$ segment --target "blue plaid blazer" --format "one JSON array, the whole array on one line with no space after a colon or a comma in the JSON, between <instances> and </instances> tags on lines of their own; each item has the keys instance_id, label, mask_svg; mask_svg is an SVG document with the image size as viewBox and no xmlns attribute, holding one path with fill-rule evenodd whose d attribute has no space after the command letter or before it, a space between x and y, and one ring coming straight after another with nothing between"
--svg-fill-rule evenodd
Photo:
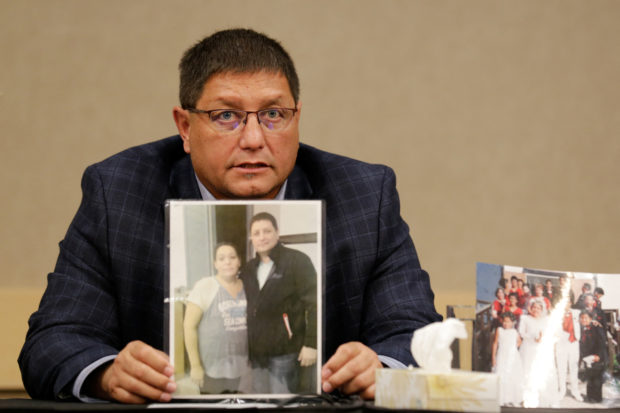
<instances>
[{"instance_id":1,"label":"blue plaid blazer","mask_svg":"<svg viewBox=\"0 0 620 413\"><path fill-rule=\"evenodd\" d=\"M173 137L131 148L87 168L82 179L83 199L61 245L55 271L48 275L48 284L37 311L30 317L29 328L19 361L25 387L33 398L52 399L68 388L85 367L102 357L115 354L132 340L141 340L159 349L163 349L165 249L165 223L164 204L167 199L201 199L189 156L184 153L180 136ZM289 177L285 197L289 199L324 199L326 207L324 313L324 358L331 356L340 344L350 341L361 341L379 353L407 364L414 362L409 350L412 331L441 318L435 311L428 275L420 266L408 227L401 217L393 170L385 166L369 164L332 154L301 144L295 168Z\"/></svg>"}]
</instances>

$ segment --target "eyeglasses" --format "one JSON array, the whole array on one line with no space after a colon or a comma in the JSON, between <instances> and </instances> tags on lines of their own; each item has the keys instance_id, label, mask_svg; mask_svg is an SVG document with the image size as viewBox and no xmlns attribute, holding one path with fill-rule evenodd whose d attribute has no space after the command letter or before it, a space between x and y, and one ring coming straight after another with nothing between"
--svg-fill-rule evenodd
<instances>
[{"instance_id":1,"label":"eyeglasses","mask_svg":"<svg viewBox=\"0 0 620 413\"><path fill-rule=\"evenodd\" d=\"M211 126L215 129L222 132L233 132L243 130L241 125L245 125L250 114L256 114L258 122L266 131L276 131L281 130L288 126L298 109L284 108L272 108L255 111L250 111L227 109L204 110L193 108L186 109L192 113L203 114L207 114Z\"/></svg>"}]
</instances>

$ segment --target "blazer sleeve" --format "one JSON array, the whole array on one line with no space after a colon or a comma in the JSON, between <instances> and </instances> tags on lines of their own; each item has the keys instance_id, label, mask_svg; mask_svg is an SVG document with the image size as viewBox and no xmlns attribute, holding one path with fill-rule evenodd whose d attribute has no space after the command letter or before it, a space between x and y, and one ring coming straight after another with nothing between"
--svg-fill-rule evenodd
<instances>
[{"instance_id":1,"label":"blazer sleeve","mask_svg":"<svg viewBox=\"0 0 620 413\"><path fill-rule=\"evenodd\" d=\"M386 166L381 186L377 227L378 245L374 269L365 288L365 293L361 336L363 341L380 355L389 356L406 364L415 364L410 351L410 345L413 331L432 322L441 321L442 317L436 311L434 305L434 297L427 272L422 269L407 225L401 217L399 198L396 188L396 179L393 171Z\"/></svg>"},{"instance_id":2,"label":"blazer sleeve","mask_svg":"<svg viewBox=\"0 0 620 413\"><path fill-rule=\"evenodd\" d=\"M93 362L103 357L116 354L119 347L117 309L114 287L109 275L109 264L106 204L102 182L96 168L92 166L86 170L82 179L83 198L79 208L60 247L59 255L54 272L48 275L48 284L37 311L29 318L29 328L23 348L18 359L25 387L31 397L39 399L55 399L64 391L70 392L70 386L80 371Z\"/></svg>"}]
</instances>

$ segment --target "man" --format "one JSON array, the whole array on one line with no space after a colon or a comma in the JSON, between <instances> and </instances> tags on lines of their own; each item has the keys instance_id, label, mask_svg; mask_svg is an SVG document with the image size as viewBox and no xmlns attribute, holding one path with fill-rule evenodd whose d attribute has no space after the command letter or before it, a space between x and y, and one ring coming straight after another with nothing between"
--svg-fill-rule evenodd
<instances>
[{"instance_id":1,"label":"man","mask_svg":"<svg viewBox=\"0 0 620 413\"><path fill-rule=\"evenodd\" d=\"M587 392L585 400L591 403L598 403L602 402L602 394L603 374L605 369L606 357L606 347L604 335L601 331L601 327L597 326L593 323L593 318L591 313L585 309L581 311L579 320L582 327L580 343L580 360L585 364L585 377L587 384L586 388Z\"/></svg>"},{"instance_id":2,"label":"man","mask_svg":"<svg viewBox=\"0 0 620 413\"><path fill-rule=\"evenodd\" d=\"M250 30L227 30L210 35L185 52L180 64L180 102L172 111L180 135L126 150L86 169L82 182L83 200L60 246L59 258L39 308L29 319L29 330L19 360L24 385L33 398L93 397L131 403L169 401L176 388L173 369L163 347L165 222L164 207L166 199L323 199L326 206L325 340L321 387L327 392L337 389L345 393L374 398L374 371L384 363L414 363L408 349L413 330L441 318L435 311L428 275L421 269L406 223L401 219L394 175L388 167L370 165L317 150L299 143L298 128L302 106L299 97L299 83L292 60L278 42Z\"/></svg>"},{"instance_id":3,"label":"man","mask_svg":"<svg viewBox=\"0 0 620 413\"><path fill-rule=\"evenodd\" d=\"M279 241L279 233L276 219L270 213L262 212L253 216L250 222L250 239L257 256L247 263L241 273L248 304L248 335L249 355L254 371L253 381L256 388L256 393L299 393L299 367L313 365L316 361L317 334L316 272L308 256L299 251L285 247ZM309 393L312 388L302 390Z\"/></svg>"},{"instance_id":4,"label":"man","mask_svg":"<svg viewBox=\"0 0 620 413\"><path fill-rule=\"evenodd\" d=\"M582 292L579 296L576 303L574 304L573 308L581 310L585 308L585 304L584 301L587 294L591 294L591 288L592 288L590 283L587 282L583 284L582 288Z\"/></svg>"},{"instance_id":5,"label":"man","mask_svg":"<svg viewBox=\"0 0 620 413\"><path fill-rule=\"evenodd\" d=\"M562 321L562 329L559 333L559 335L555 350L556 352L556 362L558 373L558 379L560 399L564 398L566 394L566 385L568 380L569 385L569 389L574 399L578 401L583 401L578 386L579 354L579 344L581 333L579 318L579 310L571 310L571 303L567 301L564 314Z\"/></svg>"},{"instance_id":6,"label":"man","mask_svg":"<svg viewBox=\"0 0 620 413\"><path fill-rule=\"evenodd\" d=\"M596 287L593 292L593 294L595 301L595 306L602 311L602 304L601 299L604 295L605 293L603 288L601 287Z\"/></svg>"},{"instance_id":7,"label":"man","mask_svg":"<svg viewBox=\"0 0 620 413\"><path fill-rule=\"evenodd\" d=\"M583 309L587 311L592 317L592 322L595 326L602 327L603 336L605 336L606 328L606 322L603 310L600 307L600 303L597 307L596 297L592 294L584 294L583 303Z\"/></svg>"},{"instance_id":8,"label":"man","mask_svg":"<svg viewBox=\"0 0 620 413\"><path fill-rule=\"evenodd\" d=\"M550 303L552 308L555 308L556 303L560 300L561 297L557 287L553 286L553 283L551 279L546 279L543 294L544 298L545 296L549 301Z\"/></svg>"},{"instance_id":9,"label":"man","mask_svg":"<svg viewBox=\"0 0 620 413\"><path fill-rule=\"evenodd\" d=\"M523 291L519 286L518 280L520 280L514 274L510 279L510 284L508 288L507 287L505 293L506 297L508 297L510 293L517 293L520 299L523 295Z\"/></svg>"},{"instance_id":10,"label":"man","mask_svg":"<svg viewBox=\"0 0 620 413\"><path fill-rule=\"evenodd\" d=\"M565 292L568 288L568 295L569 301L571 308L574 308L575 302L575 296L570 284L567 288L566 285L568 279L568 275L566 274L562 274L559 278L559 286L560 294L565 294Z\"/></svg>"}]
</instances>

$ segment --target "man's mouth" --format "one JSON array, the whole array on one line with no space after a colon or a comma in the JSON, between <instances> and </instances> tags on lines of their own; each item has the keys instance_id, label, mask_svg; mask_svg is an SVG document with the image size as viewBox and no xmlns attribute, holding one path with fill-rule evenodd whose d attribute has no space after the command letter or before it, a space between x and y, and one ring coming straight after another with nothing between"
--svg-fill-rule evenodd
<instances>
[{"instance_id":1,"label":"man's mouth","mask_svg":"<svg viewBox=\"0 0 620 413\"><path fill-rule=\"evenodd\" d=\"M249 171L258 170L263 169L269 167L269 165L265 163L259 162L255 162L257 163L243 163L235 165L236 168L238 168Z\"/></svg>"}]
</instances>

